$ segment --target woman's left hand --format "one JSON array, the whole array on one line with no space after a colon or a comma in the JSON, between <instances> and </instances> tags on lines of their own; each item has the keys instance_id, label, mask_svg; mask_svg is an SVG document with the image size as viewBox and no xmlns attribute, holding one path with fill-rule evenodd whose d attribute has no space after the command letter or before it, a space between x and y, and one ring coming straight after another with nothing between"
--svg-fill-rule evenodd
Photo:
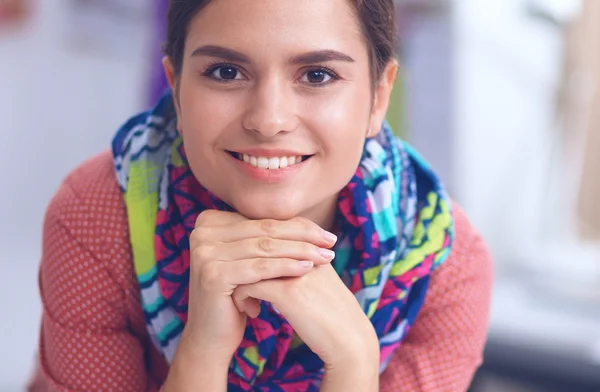
<instances>
[{"instance_id":1,"label":"woman's left hand","mask_svg":"<svg viewBox=\"0 0 600 392\"><path fill-rule=\"evenodd\" d=\"M314 267L312 271L302 277L268 280L249 285L239 286L233 294L234 302L240 303L249 298L271 302L275 307L288 321L302 340L325 363L326 370L336 370L362 369L368 372L374 371L378 376L379 362L379 344L375 330L351 291L347 288L331 264ZM257 302L254 307L246 310L251 317L257 317L260 310Z\"/></svg>"}]
</instances>

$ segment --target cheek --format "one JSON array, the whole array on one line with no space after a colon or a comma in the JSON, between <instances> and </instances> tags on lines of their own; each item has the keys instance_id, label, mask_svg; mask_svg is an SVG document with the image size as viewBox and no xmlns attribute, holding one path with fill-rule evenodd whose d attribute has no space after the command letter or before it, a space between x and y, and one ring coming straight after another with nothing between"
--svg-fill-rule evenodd
<instances>
[{"instance_id":1,"label":"cheek","mask_svg":"<svg viewBox=\"0 0 600 392\"><path fill-rule=\"evenodd\" d=\"M343 124L349 122L354 122L355 126L359 126L368 122L368 117L370 110L370 89L355 83L332 88L332 90L303 97L300 105L303 117L317 122L335 124Z\"/></svg>"},{"instance_id":2,"label":"cheek","mask_svg":"<svg viewBox=\"0 0 600 392\"><path fill-rule=\"evenodd\" d=\"M355 172L361 158L364 146L365 140L362 127L357 128L356 124L348 123L345 128L337 130L331 134L326 145L328 149L325 153L326 170L334 176L339 176L345 181L350 179Z\"/></svg>"},{"instance_id":3,"label":"cheek","mask_svg":"<svg viewBox=\"0 0 600 392\"><path fill-rule=\"evenodd\" d=\"M357 163L361 155L368 127L370 114L370 89L352 86L330 95L324 95L316 99L306 102L303 118L305 122L309 124L308 129L319 129L317 135L325 156L337 160L341 157L351 165Z\"/></svg>"},{"instance_id":4,"label":"cheek","mask_svg":"<svg viewBox=\"0 0 600 392\"><path fill-rule=\"evenodd\" d=\"M241 106L238 97L234 94L229 94L222 92L217 92L191 85L187 87L182 87L180 94L181 116L181 126L184 139L190 142L190 147L187 149L212 148L222 135L223 130L229 129L232 122L234 122L238 116L236 110L240 110Z\"/></svg>"}]
</instances>

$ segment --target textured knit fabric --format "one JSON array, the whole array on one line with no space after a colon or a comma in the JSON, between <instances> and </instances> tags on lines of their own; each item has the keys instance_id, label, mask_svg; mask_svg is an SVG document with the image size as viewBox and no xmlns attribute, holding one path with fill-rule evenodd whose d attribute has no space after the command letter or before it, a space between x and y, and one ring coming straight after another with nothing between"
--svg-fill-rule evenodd
<instances>
[{"instance_id":1,"label":"textured knit fabric","mask_svg":"<svg viewBox=\"0 0 600 392\"><path fill-rule=\"evenodd\" d=\"M40 276L40 287L44 310L39 347L39 368L30 386L30 391L157 391L168 373L168 366L152 344L146 330L130 248L125 207L113 173L111 155L104 153L83 165L68 177L49 206L44 226L44 243ZM456 238L450 257L433 275L425 303L413 327L393 357L381 380L381 391L465 391L480 362L486 334L492 278L491 260L484 243L456 205L454 211Z\"/></svg>"},{"instance_id":2,"label":"textured knit fabric","mask_svg":"<svg viewBox=\"0 0 600 392\"><path fill-rule=\"evenodd\" d=\"M336 254L333 265L371 322L379 340L382 373L412 325L424 301L431 273L445 261L450 251L454 233L450 202L438 178L421 156L407 144L396 137L386 123L376 137L367 139L360 162L353 177L339 194L335 222L339 239L334 249ZM231 211L233 209L198 182L189 166L182 139L176 127L177 119L172 93L168 89L154 108L131 118L116 134L113 144L116 174L126 203L133 257L149 334L158 349L169 362L173 359L187 318L190 272L190 240L198 216L204 209ZM318 392L324 371L324 362L304 344L293 348L294 327L269 302L262 301L259 317L248 318L242 341L233 356L228 377L228 391L297 391Z\"/></svg>"}]
</instances>

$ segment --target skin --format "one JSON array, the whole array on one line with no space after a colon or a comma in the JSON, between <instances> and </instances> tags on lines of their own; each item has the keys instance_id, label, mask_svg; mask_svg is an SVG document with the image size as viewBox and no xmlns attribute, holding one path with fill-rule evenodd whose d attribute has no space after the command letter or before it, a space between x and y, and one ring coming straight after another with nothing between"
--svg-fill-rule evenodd
<instances>
[{"instance_id":1,"label":"skin","mask_svg":"<svg viewBox=\"0 0 600 392\"><path fill-rule=\"evenodd\" d=\"M349 182L358 165L368 130L372 129L372 137L377 133L384 118L397 68L395 63L390 64L374 92L371 87L367 46L350 2L346 0L321 1L315 0L255 1L214 0L191 23L185 45L183 67L177 82L168 59L164 59L170 83L178 85L177 104L180 129L192 171L202 184L246 217L254 219L270 218L284 220L299 216L305 217L324 227L329 227L334 212L337 193ZM291 149L306 154L314 154L303 171L289 181L275 184L258 184L237 170L226 150L239 150L252 147ZM195 50L207 45L219 46L244 54L249 63L230 62L240 70L238 80L224 83L202 75L216 61L229 60L207 55L192 55ZM322 50L335 50L352 58L354 62L334 61L300 64L289 64L294 57ZM325 84L309 83L307 71L331 68L340 78ZM266 14L270 23L264 23Z\"/></svg>"},{"instance_id":2,"label":"skin","mask_svg":"<svg viewBox=\"0 0 600 392\"><path fill-rule=\"evenodd\" d=\"M379 346L372 325L330 265L332 255L326 256L319 251L331 248L335 242L324 228L330 230L334 219L338 193L350 180L357 168L366 138L378 132L387 109L397 67L395 60L390 61L374 88L370 79L368 49L352 5L348 0L213 0L194 18L189 26L181 74L175 75L170 59L164 58L165 72L176 93L178 124L190 166L197 180L239 213L209 211L200 215L190 241L191 269L188 320L165 386L166 391L200 390L225 391L228 365L241 340L247 316L257 316L258 300L271 301L288 320L303 341L325 362L326 370L321 390L378 391ZM227 151L239 151L248 148L285 149L311 156L295 174L279 182L258 181L245 174ZM224 58L222 48L241 54L243 59ZM335 59L316 59L314 54L324 52L337 54Z\"/></svg>"}]
</instances>

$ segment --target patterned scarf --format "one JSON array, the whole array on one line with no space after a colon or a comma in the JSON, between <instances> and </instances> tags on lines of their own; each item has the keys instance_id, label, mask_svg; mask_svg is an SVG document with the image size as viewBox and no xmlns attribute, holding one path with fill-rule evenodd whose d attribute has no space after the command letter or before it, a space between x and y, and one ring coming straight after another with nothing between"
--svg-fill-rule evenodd
<instances>
[{"instance_id":1,"label":"patterned scarf","mask_svg":"<svg viewBox=\"0 0 600 392\"><path fill-rule=\"evenodd\" d=\"M361 161L353 178L339 195L337 217L338 237L333 264L341 279L352 292L375 328L380 342L382 372L407 333L423 303L432 271L446 259L450 251L453 237L453 224L449 201L440 183L426 163L406 144L396 138L385 123L378 136L366 141ZM154 109L130 119L117 133L113 141L113 150L116 172L127 208L134 264L141 291L141 299L149 333L155 346L168 361L172 360L187 317L189 270L189 237L198 214L205 209L233 210L201 185L194 177L187 163L183 145L176 128L176 118L170 90L160 100ZM259 318L248 320L243 339L232 360L229 372L229 391L318 391L323 374L323 362L295 337L292 327L269 303L263 301Z\"/></svg>"}]
</instances>

